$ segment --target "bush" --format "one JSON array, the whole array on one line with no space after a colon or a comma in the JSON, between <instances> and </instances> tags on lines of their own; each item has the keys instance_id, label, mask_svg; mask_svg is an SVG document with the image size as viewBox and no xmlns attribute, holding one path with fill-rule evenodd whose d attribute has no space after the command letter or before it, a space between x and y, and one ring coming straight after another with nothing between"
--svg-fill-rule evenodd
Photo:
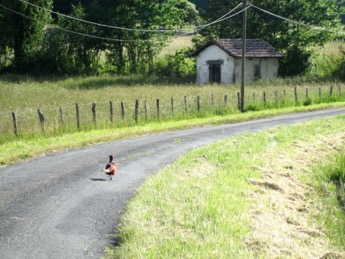
<instances>
[{"instance_id":1,"label":"bush","mask_svg":"<svg viewBox=\"0 0 345 259\"><path fill-rule=\"evenodd\" d=\"M310 63L311 51L309 50L303 49L296 45L291 45L290 47L286 49L286 53L284 53L285 57L281 60L279 70L279 74L284 77L288 77L300 75L305 73L310 66L312 64Z\"/></svg>"},{"instance_id":2,"label":"bush","mask_svg":"<svg viewBox=\"0 0 345 259\"><path fill-rule=\"evenodd\" d=\"M174 55L168 55L164 58L160 60L156 61L154 71L157 74L165 76L172 76L183 77L191 75L195 75L196 71L195 59L191 58L190 57L190 50L186 48L184 48L177 51L176 51Z\"/></svg>"}]
</instances>

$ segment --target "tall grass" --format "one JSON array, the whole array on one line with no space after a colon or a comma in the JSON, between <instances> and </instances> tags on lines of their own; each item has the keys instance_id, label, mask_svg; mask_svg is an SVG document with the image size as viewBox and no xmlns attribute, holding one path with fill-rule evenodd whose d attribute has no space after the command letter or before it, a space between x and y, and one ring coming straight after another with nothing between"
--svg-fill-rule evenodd
<instances>
[{"instance_id":1,"label":"tall grass","mask_svg":"<svg viewBox=\"0 0 345 259\"><path fill-rule=\"evenodd\" d=\"M37 108L43 113L45 118L44 129L46 135L53 135L81 130L125 127L134 125L135 101L139 100L139 112L138 123L142 125L154 121L180 120L238 113L238 99L239 85L214 85L200 86L196 85L190 80L178 81L168 78L145 77L141 76L121 77L102 76L96 77L50 78L41 77L37 78L7 75L2 75L0 79L0 142L9 141L13 136L14 129L12 119L12 111L16 116L19 136L26 136L41 134L41 126L38 119ZM299 106L329 102L345 101L344 84L335 82L315 83L309 83L300 77L295 79L281 80L270 82L257 82L246 86L245 105L246 109L256 111L260 110ZM92 103L96 104L97 123L94 125L91 109ZM76 103L78 103L80 118L80 129L77 129L76 116ZM113 104L113 123L110 118L110 100ZM157 98L160 104L159 115L157 113ZM125 115L122 119L121 104L125 110ZM293 95L297 86L298 100ZM333 84L332 96L330 96L330 88ZM63 114L62 121L60 115L60 108ZM264 92L266 96L266 102L264 102ZM200 103L198 111L198 99Z\"/></svg>"},{"instance_id":2,"label":"tall grass","mask_svg":"<svg viewBox=\"0 0 345 259\"><path fill-rule=\"evenodd\" d=\"M319 177L321 177L321 181L323 181L327 180L335 186L337 190L337 197L339 202L343 208L345 213L345 152L344 150L338 154L333 162L328 165L319 165L317 169L315 170L319 172ZM322 191L322 187L320 187L321 189Z\"/></svg>"}]
</instances>

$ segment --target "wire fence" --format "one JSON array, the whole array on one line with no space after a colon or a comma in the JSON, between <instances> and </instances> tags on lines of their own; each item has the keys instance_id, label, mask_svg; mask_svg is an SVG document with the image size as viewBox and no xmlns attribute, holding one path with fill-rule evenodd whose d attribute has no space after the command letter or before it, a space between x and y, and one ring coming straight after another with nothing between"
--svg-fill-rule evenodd
<instances>
[{"instance_id":1,"label":"wire fence","mask_svg":"<svg viewBox=\"0 0 345 259\"><path fill-rule=\"evenodd\" d=\"M0 136L40 134L66 132L81 130L124 127L156 121L160 121L175 120L216 115L224 115L239 112L240 102L240 94L235 92L223 95L219 94L188 96L184 95L173 98L152 98L148 100L122 101L117 100L113 101L93 103L75 103L67 106L55 107L44 107L36 109L25 109L13 111L4 111L0 112ZM342 91L342 85L334 85L328 86L324 85L319 87L297 87L285 89L250 89L246 91L245 102L245 109L249 111L293 106L308 105L315 103L344 101L344 97Z\"/></svg>"}]
</instances>

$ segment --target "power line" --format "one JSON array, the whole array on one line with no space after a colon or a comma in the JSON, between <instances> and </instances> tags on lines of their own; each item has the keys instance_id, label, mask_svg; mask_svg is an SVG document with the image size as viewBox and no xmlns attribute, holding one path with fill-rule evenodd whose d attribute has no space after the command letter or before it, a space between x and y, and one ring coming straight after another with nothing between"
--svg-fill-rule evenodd
<instances>
[{"instance_id":1,"label":"power line","mask_svg":"<svg viewBox=\"0 0 345 259\"><path fill-rule=\"evenodd\" d=\"M214 21L210 23L205 25L197 26L197 28L201 27L199 28L207 27L212 24L220 21L224 21L222 19L227 16L229 15L236 10L241 6L242 6L243 3L242 2L239 4L234 8L219 18Z\"/></svg>"},{"instance_id":2,"label":"power line","mask_svg":"<svg viewBox=\"0 0 345 259\"><path fill-rule=\"evenodd\" d=\"M23 0L19 0L20 2L25 3L31 6L59 16L62 16L66 18L93 25L107 28L120 30L131 31L141 32L152 33L165 33L180 32L185 30L169 30L165 29L153 30L145 29L147 30L141 29L137 29L121 27L103 24L85 20L56 12L42 7L28 2ZM205 28L210 26L211 25L224 21L233 17L243 12L244 10L241 11L232 16L224 18L222 18L226 16L234 11L242 5L242 3L238 4L235 8L213 22L205 25L198 26L197 28L201 28L196 30L198 31ZM190 34L187 31L186 34Z\"/></svg>"},{"instance_id":3,"label":"power line","mask_svg":"<svg viewBox=\"0 0 345 259\"><path fill-rule=\"evenodd\" d=\"M193 31L195 32L187 33L183 33L182 36L191 35L197 33L205 28L206 28L212 25L229 19L239 14L245 10L243 10L233 15L232 16L227 16L229 15L230 14L240 7L243 3L241 1L241 3L236 6L236 7L225 14L219 18L212 22L207 24L203 25L196 26L196 30Z\"/></svg>"},{"instance_id":4,"label":"power line","mask_svg":"<svg viewBox=\"0 0 345 259\"><path fill-rule=\"evenodd\" d=\"M195 27L198 28L192 33L185 33L181 35L188 35L197 33L202 30L212 25L222 22L226 20L228 20L240 14L246 10L250 8L251 7L248 7L232 15L228 16L230 14L240 7L242 4L241 2L240 4L235 7L235 8L231 10L227 13L214 21L205 25L200 25Z\"/></svg>"},{"instance_id":5,"label":"power line","mask_svg":"<svg viewBox=\"0 0 345 259\"><path fill-rule=\"evenodd\" d=\"M296 21L279 15L273 13L258 7L253 5L254 4L250 4L248 5L260 11L275 17L286 21L306 28L311 29L317 30L325 32L334 33L344 34L345 32L343 31L333 30L325 28L319 26L311 25Z\"/></svg>"},{"instance_id":6,"label":"power line","mask_svg":"<svg viewBox=\"0 0 345 259\"><path fill-rule=\"evenodd\" d=\"M222 18L220 18L215 21L201 27L198 31L208 27L215 24L228 20L242 13L251 7L252 6L247 6L247 7L236 13L227 17L220 19ZM238 5L235 9L231 10L233 11L237 9L240 5Z\"/></svg>"},{"instance_id":7,"label":"power line","mask_svg":"<svg viewBox=\"0 0 345 259\"><path fill-rule=\"evenodd\" d=\"M11 9L7 7L2 5L1 3L0 6L1 7L2 7L7 10L11 12L15 13L26 18L33 20L33 18L24 14Z\"/></svg>"},{"instance_id":8,"label":"power line","mask_svg":"<svg viewBox=\"0 0 345 259\"><path fill-rule=\"evenodd\" d=\"M114 26L107 25L93 22L77 18L67 15L58 13L48 9L36 5L23 0L19 0L20 2L25 3L33 7L58 15L63 16L63 17L85 23L108 28L123 30L129 31L144 32L149 32L153 33L158 32L179 32L176 30L147 30L133 29ZM161 40L156 39L154 40L128 40L111 38L101 37L84 33L78 32L71 30L59 27L54 27L60 30L70 33L82 36L96 39L113 41L124 42L148 41L156 42ZM229 19L241 13L246 10L242 10L230 16L227 16L240 7L243 4L241 3L230 11L216 20L208 24L198 26L197 29L193 33L195 33L212 25ZM34 20L33 18L6 7L0 4L0 6L10 11L29 19ZM187 35L192 33L184 33L183 35ZM249 7L245 8L248 9Z\"/></svg>"},{"instance_id":9,"label":"power line","mask_svg":"<svg viewBox=\"0 0 345 259\"><path fill-rule=\"evenodd\" d=\"M25 3L31 6L45 11L60 16L70 19L96 26L113 29L129 31L141 32L160 33L172 32L176 32L178 30L165 30L167 29L161 30L162 29L156 30L151 30L137 29L127 28L109 25L93 22L67 15L56 12L42 7L28 2L23 0L17 0L23 3Z\"/></svg>"},{"instance_id":10,"label":"power line","mask_svg":"<svg viewBox=\"0 0 345 259\"><path fill-rule=\"evenodd\" d=\"M111 38L101 37L85 33L78 32L71 30L59 27L60 26L55 26L52 28L57 29L66 32L82 36L92 38L101 40L105 40L119 42L133 42L146 41L150 42L165 41L163 40L157 40L159 39L151 40L150 39L144 40L130 40ZM35 20L35 19L29 16L22 13L16 11L0 4L0 6L9 11L17 14L28 19L38 22L44 25L47 25L43 23L43 22Z\"/></svg>"}]
</instances>

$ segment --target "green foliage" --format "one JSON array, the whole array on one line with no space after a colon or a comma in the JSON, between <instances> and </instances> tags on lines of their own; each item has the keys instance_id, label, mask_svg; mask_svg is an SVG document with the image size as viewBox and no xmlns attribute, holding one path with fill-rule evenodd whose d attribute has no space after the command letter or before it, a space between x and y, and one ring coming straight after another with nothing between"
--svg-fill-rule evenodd
<instances>
[{"instance_id":1,"label":"green foliage","mask_svg":"<svg viewBox=\"0 0 345 259\"><path fill-rule=\"evenodd\" d=\"M328 54L323 53L319 54L314 54L311 60L313 64L308 74L313 76L316 75L326 79L338 80L342 81L345 80L345 51L343 45L340 44L339 51Z\"/></svg>"},{"instance_id":2,"label":"green foliage","mask_svg":"<svg viewBox=\"0 0 345 259\"><path fill-rule=\"evenodd\" d=\"M182 26L185 15L185 11L179 8L179 4L185 1L175 0L161 1L157 0L151 1L127 1L124 3L121 1L110 1L102 0L95 3L91 9L91 17L94 17L102 23L127 28L134 28L140 30L158 30L163 28L172 30L174 26ZM105 29L100 32L100 36L118 39L119 41L108 42L106 46L107 50L107 63L112 69L112 73L120 74L153 73L153 58L157 55L167 39L172 36L172 33L148 32L125 30L117 30Z\"/></svg>"},{"instance_id":3,"label":"green foliage","mask_svg":"<svg viewBox=\"0 0 345 259\"><path fill-rule=\"evenodd\" d=\"M41 50L41 46L44 39L44 31L46 26L51 20L50 14L43 10L31 6L23 2L8 0L3 0L2 4L17 13L15 13L7 9L1 8L0 11L0 21L1 35L0 46L1 52L13 51L13 67L16 72L24 72L29 70L33 67L36 60L36 57ZM49 9L52 9L52 0L34 0L30 3ZM18 13L22 14L27 17L17 14Z\"/></svg>"},{"instance_id":4,"label":"green foliage","mask_svg":"<svg viewBox=\"0 0 345 259\"><path fill-rule=\"evenodd\" d=\"M158 74L166 76L172 76L183 77L193 75L194 77L195 73L195 67L196 67L194 59L190 58L190 50L186 48L183 48L175 52L175 54L170 54L166 55L163 59L157 61L155 65L155 72Z\"/></svg>"},{"instance_id":5,"label":"green foliage","mask_svg":"<svg viewBox=\"0 0 345 259\"><path fill-rule=\"evenodd\" d=\"M345 154L343 153L339 155L338 155L334 166L330 166L329 170L328 168L329 180L331 181L336 185L337 189L337 197L339 202L345 211Z\"/></svg>"},{"instance_id":6,"label":"green foliage","mask_svg":"<svg viewBox=\"0 0 345 259\"><path fill-rule=\"evenodd\" d=\"M279 68L279 74L282 76L295 76L300 74L305 73L310 65L310 62L311 52L307 50L304 48L300 48L296 45L292 45L287 47L285 51L285 57L281 60Z\"/></svg>"},{"instance_id":7,"label":"green foliage","mask_svg":"<svg viewBox=\"0 0 345 259\"><path fill-rule=\"evenodd\" d=\"M141 30L154 30L179 28L186 22L194 22L198 16L194 5L185 0L152 1L144 0L117 1L103 0L91 0L79 2L73 1L55 0L56 10L73 17L98 23L118 27L118 29L88 24L54 14L54 21L49 12L29 5L19 1L4 0L3 5L27 17L21 16L3 8L0 9L0 27L3 36L0 40L0 69L7 67L9 57L13 57L12 67L19 72L49 73L60 74L93 74L101 72L108 72L120 74L153 73L153 59L159 52L167 40L174 33L146 32ZM34 0L29 3L51 10L52 8L52 1Z\"/></svg>"},{"instance_id":8,"label":"green foliage","mask_svg":"<svg viewBox=\"0 0 345 259\"><path fill-rule=\"evenodd\" d=\"M333 35L329 33L318 30L314 30L310 27L303 27L274 17L250 7L248 13L247 38L260 38L268 42L283 53L285 57L282 61L282 66L280 70L281 75L286 76L292 76L304 73L308 67L308 60L309 54L308 47L316 45L322 45L330 39ZM298 22L323 27L330 29L339 25L339 10L335 1L331 2L326 0L311 1L301 0L289 1L253 0L253 5ZM242 38L242 16L240 15L226 22L220 23L200 32L206 38ZM231 10L239 3L225 0L207 0L209 7L203 10L202 15L208 22L213 21L224 15L225 10Z\"/></svg>"},{"instance_id":9,"label":"green foliage","mask_svg":"<svg viewBox=\"0 0 345 259\"><path fill-rule=\"evenodd\" d=\"M59 17L57 24L58 27L53 26L47 31L45 44L44 45L44 50L40 56L39 61L41 72L63 74L95 74L97 71L100 52L103 46L102 42L96 40L91 38L69 33L59 29L59 27L69 30L91 34L97 29L93 26L84 26L82 23L62 17ZM69 15L80 19L87 19L84 8L81 4L72 7L73 12Z\"/></svg>"},{"instance_id":10,"label":"green foliage","mask_svg":"<svg viewBox=\"0 0 345 259\"><path fill-rule=\"evenodd\" d=\"M345 50L343 49L341 49L341 54L337 61L339 62L333 62L336 64L336 68L333 70L332 75L332 76L337 78L341 80L345 80Z\"/></svg>"}]
</instances>

